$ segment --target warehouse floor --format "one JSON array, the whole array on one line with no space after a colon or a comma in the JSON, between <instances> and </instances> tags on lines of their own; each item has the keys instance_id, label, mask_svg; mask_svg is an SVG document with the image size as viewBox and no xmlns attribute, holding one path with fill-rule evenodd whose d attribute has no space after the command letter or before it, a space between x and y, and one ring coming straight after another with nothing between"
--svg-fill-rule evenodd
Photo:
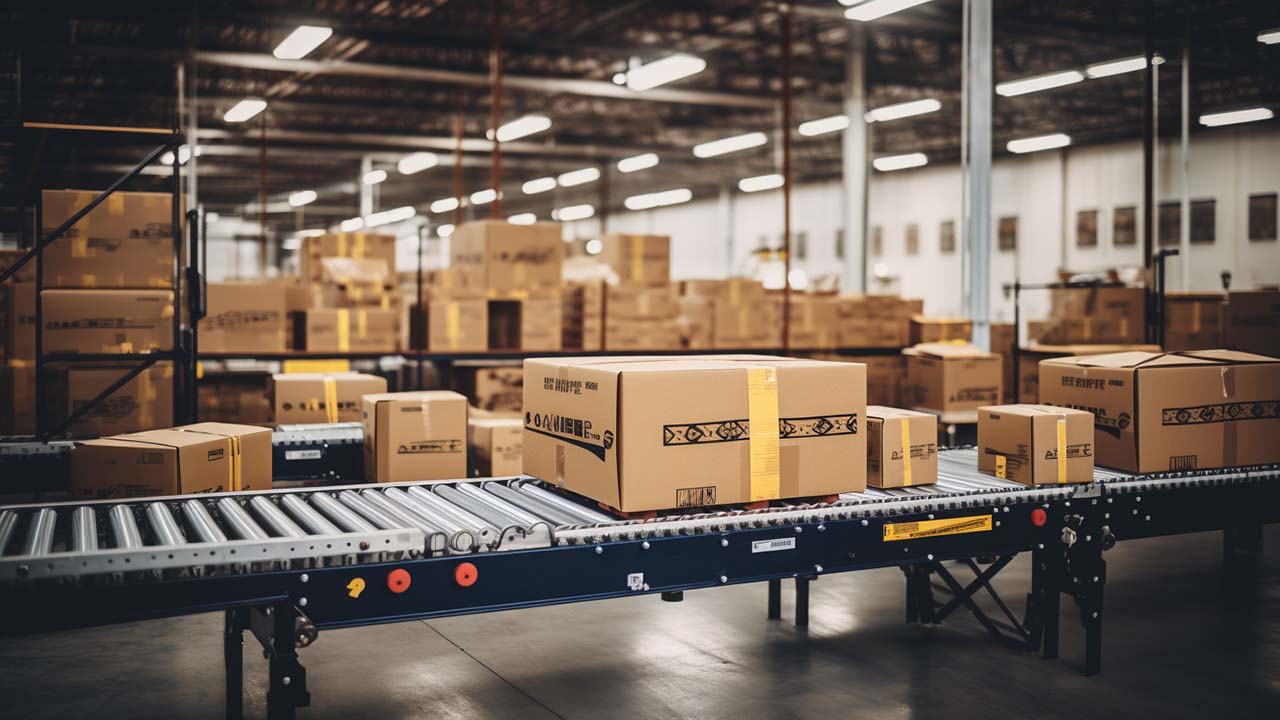
<instances>
[{"instance_id":1,"label":"warehouse floor","mask_svg":"<svg viewBox=\"0 0 1280 720\"><path fill-rule=\"evenodd\" d=\"M1073 602L1063 600L1063 661L1048 661L1002 649L966 614L958 613L942 628L903 625L903 579L896 568L824 577L813 586L812 625L806 632L787 622L764 621L764 585L694 592L676 606L647 597L323 633L316 645L302 651L315 705L300 718L405 717L446 718L673 718L911 717L1079 717L1095 714L1119 717L1280 717L1280 526L1266 529L1267 548L1252 589L1230 594L1221 583L1220 533L1125 543L1110 553L1103 676L1085 679L1078 674L1083 645ZM31 718L119 717L214 718L222 716L221 614L8 640L0 648L0 716ZM247 715L263 717L265 664L246 642ZM1019 558L997 582L1008 600L1020 608L1028 577L1026 558ZM790 613L790 584L784 585L784 613Z\"/></svg>"}]
</instances>

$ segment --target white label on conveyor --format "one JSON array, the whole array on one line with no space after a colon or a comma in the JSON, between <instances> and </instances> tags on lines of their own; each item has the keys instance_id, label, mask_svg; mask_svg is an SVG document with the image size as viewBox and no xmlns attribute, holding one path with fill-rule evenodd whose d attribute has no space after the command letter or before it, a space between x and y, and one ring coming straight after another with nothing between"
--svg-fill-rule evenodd
<instances>
[{"instance_id":1,"label":"white label on conveyor","mask_svg":"<svg viewBox=\"0 0 1280 720\"><path fill-rule=\"evenodd\" d=\"M285 452L285 457L286 461L303 460L317 460L322 459L323 451L319 449L311 449L307 450L294 450Z\"/></svg>"},{"instance_id":2,"label":"white label on conveyor","mask_svg":"<svg viewBox=\"0 0 1280 720\"><path fill-rule=\"evenodd\" d=\"M770 540L752 541L752 554L759 553L792 550L797 547L797 539L793 537L787 537Z\"/></svg>"},{"instance_id":3,"label":"white label on conveyor","mask_svg":"<svg viewBox=\"0 0 1280 720\"><path fill-rule=\"evenodd\" d=\"M629 590L636 591L643 591L648 590L648 586L644 581L644 573L630 573L627 577L627 585Z\"/></svg>"}]
</instances>

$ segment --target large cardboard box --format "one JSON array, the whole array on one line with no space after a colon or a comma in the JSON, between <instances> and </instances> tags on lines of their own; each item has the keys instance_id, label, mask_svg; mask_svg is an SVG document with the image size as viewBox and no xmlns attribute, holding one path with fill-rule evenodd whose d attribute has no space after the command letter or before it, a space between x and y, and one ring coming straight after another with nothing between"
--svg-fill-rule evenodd
<instances>
[{"instance_id":1,"label":"large cardboard box","mask_svg":"<svg viewBox=\"0 0 1280 720\"><path fill-rule=\"evenodd\" d=\"M46 354L67 353L139 353L168 350L173 347L172 317L174 312L173 293L166 290L46 290L43 294L43 349Z\"/></svg>"},{"instance_id":2,"label":"large cardboard box","mask_svg":"<svg viewBox=\"0 0 1280 720\"><path fill-rule=\"evenodd\" d=\"M199 347L202 352L264 353L283 352L289 348L290 330L287 317L290 311L304 309L291 307L288 286L280 284L252 283L209 283L207 293L207 316L199 321Z\"/></svg>"},{"instance_id":3,"label":"large cardboard box","mask_svg":"<svg viewBox=\"0 0 1280 720\"><path fill-rule=\"evenodd\" d=\"M525 298L488 301L488 327L489 337L488 348L493 350L560 351L562 338L561 302L559 291L530 293Z\"/></svg>"},{"instance_id":4,"label":"large cardboard box","mask_svg":"<svg viewBox=\"0 0 1280 720\"><path fill-rule=\"evenodd\" d=\"M99 437L169 427L173 422L173 364L168 362L157 363L134 378L102 402L92 408L69 428L70 434L77 437ZM86 404L129 371L129 367L83 367L72 365L65 370L66 390L66 418Z\"/></svg>"},{"instance_id":5,"label":"large cardboard box","mask_svg":"<svg viewBox=\"0 0 1280 720\"><path fill-rule=\"evenodd\" d=\"M909 336L908 340L910 344L958 341L967 343L972 341L973 321L967 318L945 317L929 317L921 315L912 315L909 321ZM992 349L997 352L1003 352L993 345Z\"/></svg>"},{"instance_id":6,"label":"large cardboard box","mask_svg":"<svg viewBox=\"0 0 1280 720\"><path fill-rule=\"evenodd\" d=\"M1164 350L1173 351L1219 348L1225 345L1225 317L1226 297L1220 293L1167 292L1165 296L1165 309Z\"/></svg>"},{"instance_id":7,"label":"large cardboard box","mask_svg":"<svg viewBox=\"0 0 1280 720\"><path fill-rule=\"evenodd\" d=\"M838 341L837 301L835 297L820 296L792 293L788 325L789 347L810 350L829 350L837 347Z\"/></svg>"},{"instance_id":8,"label":"large cardboard box","mask_svg":"<svg viewBox=\"0 0 1280 720\"><path fill-rule=\"evenodd\" d=\"M880 488L905 487L936 483L938 458L937 449L937 418L932 414L881 406L867 406L868 473L867 485Z\"/></svg>"},{"instance_id":9,"label":"large cardboard box","mask_svg":"<svg viewBox=\"0 0 1280 720\"><path fill-rule=\"evenodd\" d=\"M1211 350L1167 354L1136 352L1042 360L1040 367L1042 403L1090 411L1094 415L1096 463L1103 466L1141 473L1215 468L1280 462L1280 360L1237 351Z\"/></svg>"},{"instance_id":10,"label":"large cardboard box","mask_svg":"<svg viewBox=\"0 0 1280 720\"><path fill-rule=\"evenodd\" d=\"M522 474L523 421L518 417L482 417L468 416L468 442L474 468L480 477L516 476Z\"/></svg>"},{"instance_id":11,"label":"large cardboard box","mask_svg":"<svg viewBox=\"0 0 1280 720\"><path fill-rule=\"evenodd\" d=\"M6 281L6 284L17 283L35 282L36 262L34 258L22 267L13 277ZM0 249L0 271L6 270L26 254L27 249Z\"/></svg>"},{"instance_id":12,"label":"large cardboard box","mask_svg":"<svg viewBox=\"0 0 1280 720\"><path fill-rule=\"evenodd\" d=\"M627 512L740 503L861 491L865 486L865 368L858 364L753 356L702 356L677 359L647 357L528 359L525 365L524 472Z\"/></svg>"},{"instance_id":13,"label":"large cardboard box","mask_svg":"<svg viewBox=\"0 0 1280 720\"><path fill-rule=\"evenodd\" d=\"M79 442L71 452L71 497L78 499L113 497L136 497L230 491L232 474L231 442L227 437L169 429L159 429Z\"/></svg>"},{"instance_id":14,"label":"large cardboard box","mask_svg":"<svg viewBox=\"0 0 1280 720\"><path fill-rule=\"evenodd\" d=\"M44 287L49 288L173 288L173 231L172 194L165 193L117 191L46 248L44 255ZM98 191L46 190L42 194L42 234L49 234L95 198Z\"/></svg>"},{"instance_id":15,"label":"large cardboard box","mask_svg":"<svg viewBox=\"0 0 1280 720\"><path fill-rule=\"evenodd\" d=\"M1003 370L1001 357L970 345L939 344L920 344L903 351L907 365L907 382L904 391L912 408L932 411L941 415L943 422L961 422L972 421L971 415L981 406L997 403L1002 395Z\"/></svg>"},{"instance_id":16,"label":"large cardboard box","mask_svg":"<svg viewBox=\"0 0 1280 720\"><path fill-rule=\"evenodd\" d=\"M1073 287L1052 289L1050 298L1051 306L1050 326L1040 338L1042 342L1058 344L1085 343L1140 343L1145 341L1145 318L1146 300L1145 289L1138 287Z\"/></svg>"},{"instance_id":17,"label":"large cardboard box","mask_svg":"<svg viewBox=\"0 0 1280 720\"><path fill-rule=\"evenodd\" d=\"M1050 345L1034 343L1020 349L1018 375L1019 403L1040 403L1040 375L1039 364L1042 360L1059 357L1096 355L1126 352L1146 352L1157 353L1162 350L1158 345L1144 344L1101 344L1079 345Z\"/></svg>"},{"instance_id":18,"label":"large cardboard box","mask_svg":"<svg viewBox=\"0 0 1280 720\"><path fill-rule=\"evenodd\" d=\"M460 361L453 364L453 385L455 390L467 397L473 406L488 411L520 411L523 395L523 367L521 363L512 361L501 363L478 361Z\"/></svg>"},{"instance_id":19,"label":"large cardboard box","mask_svg":"<svg viewBox=\"0 0 1280 720\"><path fill-rule=\"evenodd\" d=\"M300 253L301 276L306 283L320 283L324 281L323 258L344 258L381 260L387 267L388 277L395 277L396 267L395 236L357 232L329 234L316 237L304 238L304 244Z\"/></svg>"},{"instance_id":20,"label":"large cardboard box","mask_svg":"<svg viewBox=\"0 0 1280 720\"><path fill-rule=\"evenodd\" d=\"M363 395L385 393L387 389L386 379L377 376L358 373L297 373L273 375L269 390L274 410L274 420L276 424L352 422L362 420L362 400Z\"/></svg>"},{"instance_id":21,"label":"large cardboard box","mask_svg":"<svg viewBox=\"0 0 1280 720\"><path fill-rule=\"evenodd\" d=\"M272 488L272 433L270 429L249 425L214 422L203 422L175 428L180 431L226 438L230 441L230 489L234 491L247 490L266 490Z\"/></svg>"},{"instance_id":22,"label":"large cardboard box","mask_svg":"<svg viewBox=\"0 0 1280 720\"><path fill-rule=\"evenodd\" d=\"M451 268L456 270L462 287L500 293L534 289L559 290L564 249L560 224L543 222L530 225L516 225L500 220L483 220L463 224L456 229L450 239Z\"/></svg>"},{"instance_id":23,"label":"large cardboard box","mask_svg":"<svg viewBox=\"0 0 1280 720\"><path fill-rule=\"evenodd\" d=\"M377 308L348 308L322 309L313 308L294 315L294 343L296 348L316 352L336 352L395 353L398 342L398 315L396 311Z\"/></svg>"},{"instance_id":24,"label":"large cardboard box","mask_svg":"<svg viewBox=\"0 0 1280 720\"><path fill-rule=\"evenodd\" d=\"M1089 412L1045 405L1019 404L981 407L978 412L979 471L1026 485L1032 485L1092 482L1094 463L1092 416Z\"/></svg>"},{"instance_id":25,"label":"large cardboard box","mask_svg":"<svg viewBox=\"0 0 1280 720\"><path fill-rule=\"evenodd\" d=\"M602 249L599 258L612 267L623 286L666 286L670 280L670 236L608 234L601 237Z\"/></svg>"},{"instance_id":26,"label":"large cardboard box","mask_svg":"<svg viewBox=\"0 0 1280 720\"><path fill-rule=\"evenodd\" d=\"M467 400L460 394L448 391L411 392L370 394L363 397L365 479L372 482L398 482L465 478L467 474Z\"/></svg>"},{"instance_id":27,"label":"large cardboard box","mask_svg":"<svg viewBox=\"0 0 1280 720\"><path fill-rule=\"evenodd\" d=\"M1275 357L1280 355L1280 291L1269 290L1265 291L1234 291L1229 294L1227 310L1227 340L1230 347L1248 352Z\"/></svg>"}]
</instances>

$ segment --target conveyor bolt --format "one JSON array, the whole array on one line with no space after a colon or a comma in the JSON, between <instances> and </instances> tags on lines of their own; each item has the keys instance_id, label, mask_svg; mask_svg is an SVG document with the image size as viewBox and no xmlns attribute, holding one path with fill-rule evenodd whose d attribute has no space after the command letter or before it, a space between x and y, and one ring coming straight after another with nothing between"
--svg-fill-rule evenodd
<instances>
[{"instance_id":1,"label":"conveyor bolt","mask_svg":"<svg viewBox=\"0 0 1280 720\"><path fill-rule=\"evenodd\" d=\"M291 677L285 675L282 679L282 684L286 686L290 685L292 681L291 682Z\"/></svg>"},{"instance_id":2,"label":"conveyor bolt","mask_svg":"<svg viewBox=\"0 0 1280 720\"><path fill-rule=\"evenodd\" d=\"M301 583L305 583L309 582L309 575L305 573L303 573L300 577L300 581Z\"/></svg>"}]
</instances>

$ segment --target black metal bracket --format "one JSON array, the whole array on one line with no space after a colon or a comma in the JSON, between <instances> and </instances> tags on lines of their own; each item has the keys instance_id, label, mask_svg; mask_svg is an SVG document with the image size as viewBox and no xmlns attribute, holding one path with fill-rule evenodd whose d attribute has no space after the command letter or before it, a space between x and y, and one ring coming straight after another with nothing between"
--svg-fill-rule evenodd
<instances>
[{"instance_id":1,"label":"black metal bracket","mask_svg":"<svg viewBox=\"0 0 1280 720\"><path fill-rule=\"evenodd\" d=\"M249 630L262 647L269 664L269 682L267 696L267 716L269 720L293 720L297 708L310 706L310 694L307 688L306 671L298 659L297 649L308 645L315 640L317 633L314 625L291 603L286 602L267 606L228 610L225 623L224 650L227 676L225 708L227 720L239 720L243 713L243 671L242 662L243 630Z\"/></svg>"},{"instance_id":2,"label":"black metal bracket","mask_svg":"<svg viewBox=\"0 0 1280 720\"><path fill-rule=\"evenodd\" d=\"M957 560L960 565L970 570L975 578L963 586L942 562L934 561L923 564L906 565L901 568L907 580L907 621L928 624L941 623L961 606L965 607L993 638L1010 647L1021 650L1035 649L1037 639L1028 626L1035 626L1031 604L1023 619L1016 617L991 584L992 579L1011 562L1015 554L998 556L984 569L975 560L968 558ZM975 596L984 590L1005 618L994 617L975 601ZM939 603L934 597L935 590L948 597L947 602ZM931 579L935 574L943 582L937 583Z\"/></svg>"}]
</instances>

